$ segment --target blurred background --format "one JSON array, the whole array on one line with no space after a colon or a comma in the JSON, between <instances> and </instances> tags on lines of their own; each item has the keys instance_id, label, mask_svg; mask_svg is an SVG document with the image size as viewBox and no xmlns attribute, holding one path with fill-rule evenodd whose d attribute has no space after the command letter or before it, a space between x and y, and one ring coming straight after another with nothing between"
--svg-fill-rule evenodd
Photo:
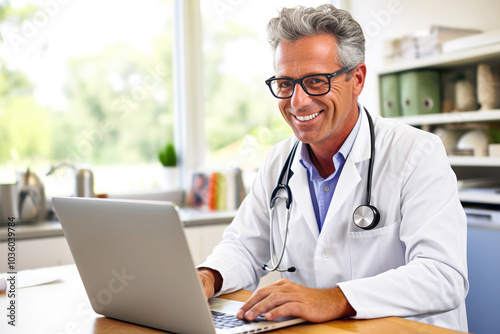
<instances>
[{"instance_id":1,"label":"blurred background","mask_svg":"<svg viewBox=\"0 0 500 334\"><path fill-rule=\"evenodd\" d=\"M282 118L264 80L274 75L271 51L266 39L266 24L282 7L309 6L331 3L350 12L363 28L366 38L367 79L359 101L372 113L397 118L406 123L435 133L441 137L459 182L459 195L468 217L468 260L471 289L467 298L469 330L479 333L499 333L498 309L500 266L491 261L500 251L500 22L500 0L370 0L273 0L261 1L239 0L107 0L0 0L0 205L0 223L12 214L24 225L17 231L23 252L18 269L30 269L69 263L73 261L60 226L49 206L52 196L93 196L131 198L167 199L164 195L167 190L178 192L178 204L222 212L180 211L194 263L200 263L209 254L229 223L270 147L292 133ZM0 230L0 259L6 259L6 224ZM24 201L24 210L18 210L17 201ZM5 262L0 262L0 272L7 270Z\"/></svg>"},{"instance_id":2,"label":"blurred background","mask_svg":"<svg viewBox=\"0 0 500 334\"><path fill-rule=\"evenodd\" d=\"M157 157L158 150L168 141L175 141L181 158L180 165L185 171L180 187L188 187L191 171L199 169L222 169L237 166L246 170L256 170L271 145L287 137L291 132L282 119L263 81L274 74L271 53L266 40L266 23L281 7L299 5L316 6L326 1L245 1L205 0L184 2L187 9L183 14L177 13L174 0L115 1L44 1L12 0L0 2L0 182L9 182L15 178L15 172L29 167L42 176L47 196L73 194L74 176L63 167L49 176L45 176L50 165L66 161L74 165L89 165L94 173L96 193L147 191L161 187L161 169ZM383 67L387 53L387 41L437 26L457 27L490 31L500 28L496 15L500 8L498 1L482 0L473 2L445 0L435 1L371 1L350 0L330 2L350 11L363 27L367 40L368 79L360 101L372 112L380 114L377 72ZM174 64L176 49L186 47L178 39L187 37L196 43L196 52L189 59L195 61L196 74L186 75ZM180 123L182 108L176 108L176 76L183 76L188 98L195 101L191 116ZM182 24L192 28L182 33ZM182 128L187 129L183 135L176 134Z\"/></svg>"}]
</instances>

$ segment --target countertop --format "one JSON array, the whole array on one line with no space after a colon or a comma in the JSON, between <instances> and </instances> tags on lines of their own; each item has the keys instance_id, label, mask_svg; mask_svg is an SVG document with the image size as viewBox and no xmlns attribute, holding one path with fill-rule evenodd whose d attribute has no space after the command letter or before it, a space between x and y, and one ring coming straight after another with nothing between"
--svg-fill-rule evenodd
<instances>
[{"instance_id":1,"label":"countertop","mask_svg":"<svg viewBox=\"0 0 500 334\"><path fill-rule=\"evenodd\" d=\"M179 208L179 215L184 227L188 228L193 227L205 226L223 224L227 225L232 221L237 211L213 211L201 210L193 208ZM64 236L61 226L58 220L53 221L44 221L33 223L19 223L14 227L16 240ZM0 243L8 240L8 229L6 225L2 225L0 228Z\"/></svg>"}]
</instances>

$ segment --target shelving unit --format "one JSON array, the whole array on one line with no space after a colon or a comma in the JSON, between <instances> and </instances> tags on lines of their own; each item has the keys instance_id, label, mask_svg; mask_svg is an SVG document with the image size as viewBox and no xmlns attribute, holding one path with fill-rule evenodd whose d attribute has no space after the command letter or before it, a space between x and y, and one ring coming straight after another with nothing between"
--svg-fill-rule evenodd
<instances>
[{"instance_id":1,"label":"shelving unit","mask_svg":"<svg viewBox=\"0 0 500 334\"><path fill-rule=\"evenodd\" d=\"M493 62L500 63L500 43L450 53L437 55L405 62L389 64L382 69L378 74L382 75L407 71L418 69L430 69L447 70L453 68L469 67L480 62ZM437 125L477 123L490 122L500 122L500 109L495 110L455 112L410 116L397 117L398 120L413 126L418 126L425 130L430 130L432 126ZM449 156L450 163L459 178L498 177L500 170L500 158L492 157L454 156ZM458 194L462 202L485 204L500 204L500 194L492 193L484 193L472 191L462 191Z\"/></svg>"},{"instance_id":2,"label":"shelving unit","mask_svg":"<svg viewBox=\"0 0 500 334\"><path fill-rule=\"evenodd\" d=\"M489 312L497 302L500 291L497 284L499 275L498 268L485 265L485 258L499 252L500 224L487 220L483 222L473 222L468 218L467 235L467 259L469 274L470 289L466 300L469 328L473 332L493 332L498 333L498 321ZM500 64L500 43L471 49L448 54L442 54L401 64L391 64L378 73L381 75L402 72L417 69L433 69L445 72L447 76L452 70L464 70L469 71L477 64L481 62ZM500 110L490 110L488 111L471 111L422 115L397 118L402 121L413 126L417 126L428 131L437 126L445 125L451 128L463 128L470 124L474 127L478 127L478 123L491 122L500 122ZM449 156L449 161L459 180L489 178L496 180L500 180L500 158L493 157ZM459 191L459 199L466 206L479 206L485 209L499 208L500 202L500 194L491 189L480 188L481 182L476 182L478 188L470 188Z\"/></svg>"}]
</instances>

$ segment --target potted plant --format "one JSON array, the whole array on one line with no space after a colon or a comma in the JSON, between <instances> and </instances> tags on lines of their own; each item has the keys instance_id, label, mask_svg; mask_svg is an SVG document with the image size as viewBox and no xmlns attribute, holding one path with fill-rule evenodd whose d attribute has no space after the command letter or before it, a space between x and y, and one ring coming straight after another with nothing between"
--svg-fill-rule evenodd
<instances>
[{"instance_id":1,"label":"potted plant","mask_svg":"<svg viewBox=\"0 0 500 334\"><path fill-rule=\"evenodd\" d=\"M177 157L175 149L173 142L169 141L158 153L159 160L163 167L161 187L163 191L170 191L179 189L179 174L177 164Z\"/></svg>"}]
</instances>

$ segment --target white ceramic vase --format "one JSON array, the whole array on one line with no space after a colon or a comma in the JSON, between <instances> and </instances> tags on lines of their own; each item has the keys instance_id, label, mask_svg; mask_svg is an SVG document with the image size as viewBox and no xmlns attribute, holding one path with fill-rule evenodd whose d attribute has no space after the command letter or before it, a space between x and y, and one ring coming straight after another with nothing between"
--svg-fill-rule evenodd
<instances>
[{"instance_id":1,"label":"white ceramic vase","mask_svg":"<svg viewBox=\"0 0 500 334\"><path fill-rule=\"evenodd\" d=\"M179 171L178 167L162 167L161 188L162 191L171 191L178 190L179 188Z\"/></svg>"},{"instance_id":2,"label":"white ceramic vase","mask_svg":"<svg viewBox=\"0 0 500 334\"><path fill-rule=\"evenodd\" d=\"M495 91L494 80L490 65L482 63L478 64L477 73L477 91L478 103L481 105L480 110L493 110L496 98L495 95Z\"/></svg>"},{"instance_id":3,"label":"white ceramic vase","mask_svg":"<svg viewBox=\"0 0 500 334\"><path fill-rule=\"evenodd\" d=\"M455 106L458 111L470 111L476 109L476 100L475 96L474 85L470 82L466 80L461 80L456 82L455 87Z\"/></svg>"}]
</instances>

